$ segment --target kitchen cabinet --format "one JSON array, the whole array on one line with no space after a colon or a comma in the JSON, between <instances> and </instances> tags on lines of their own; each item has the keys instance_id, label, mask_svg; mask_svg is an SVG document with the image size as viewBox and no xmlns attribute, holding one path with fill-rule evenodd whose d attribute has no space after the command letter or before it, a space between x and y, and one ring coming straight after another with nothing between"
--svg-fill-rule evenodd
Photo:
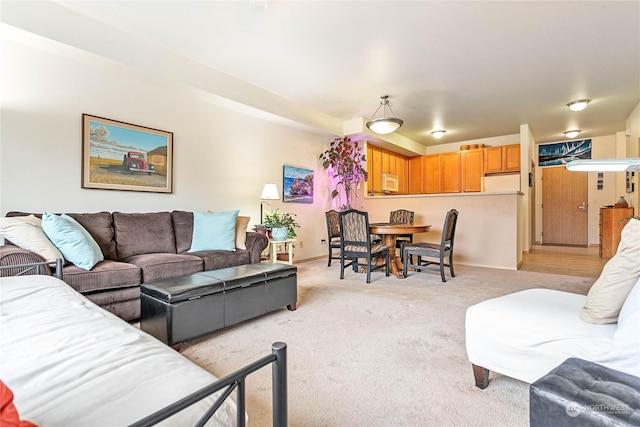
<instances>
[{"instance_id":1,"label":"kitchen cabinet","mask_svg":"<svg viewBox=\"0 0 640 427\"><path fill-rule=\"evenodd\" d=\"M423 166L423 171L422 182L423 193L431 194L440 193L441 191L441 154L434 154L422 156Z\"/></svg>"},{"instance_id":2,"label":"kitchen cabinet","mask_svg":"<svg viewBox=\"0 0 640 427\"><path fill-rule=\"evenodd\" d=\"M520 170L520 144L513 144L511 145L492 147L487 147L483 149L484 163L484 174L519 172Z\"/></svg>"},{"instance_id":3,"label":"kitchen cabinet","mask_svg":"<svg viewBox=\"0 0 640 427\"><path fill-rule=\"evenodd\" d=\"M472 149L474 150L462 151L460 152L461 158L461 169L462 191L465 192L478 192L482 191L483 166L484 152L482 149Z\"/></svg>"},{"instance_id":4,"label":"kitchen cabinet","mask_svg":"<svg viewBox=\"0 0 640 427\"><path fill-rule=\"evenodd\" d=\"M446 193L455 193L461 191L460 156L459 152L440 153L440 163L441 171L440 176L441 180L440 182L441 192Z\"/></svg>"},{"instance_id":5,"label":"kitchen cabinet","mask_svg":"<svg viewBox=\"0 0 640 427\"><path fill-rule=\"evenodd\" d=\"M408 190L409 194L423 194L423 161L422 156L417 156L415 157L409 158L409 186Z\"/></svg>"},{"instance_id":6,"label":"kitchen cabinet","mask_svg":"<svg viewBox=\"0 0 640 427\"><path fill-rule=\"evenodd\" d=\"M383 192L382 185L382 174L393 174L398 176L399 189L398 194L406 194L409 186L408 181L409 168L408 163L408 159L402 155L367 143L367 157L366 155L368 177L367 188L367 193L379 193Z\"/></svg>"},{"instance_id":7,"label":"kitchen cabinet","mask_svg":"<svg viewBox=\"0 0 640 427\"><path fill-rule=\"evenodd\" d=\"M610 258L616 253L621 237L622 228L626 225L626 221L619 222L624 218L632 216L634 211L633 208L610 208L602 207L600 210L600 220L599 253L600 257L605 259Z\"/></svg>"}]
</instances>

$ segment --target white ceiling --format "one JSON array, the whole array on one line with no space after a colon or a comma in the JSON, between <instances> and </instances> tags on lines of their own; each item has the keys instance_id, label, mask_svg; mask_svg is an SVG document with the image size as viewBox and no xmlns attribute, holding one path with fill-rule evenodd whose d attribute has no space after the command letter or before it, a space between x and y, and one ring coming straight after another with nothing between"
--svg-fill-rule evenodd
<instances>
[{"instance_id":1,"label":"white ceiling","mask_svg":"<svg viewBox=\"0 0 640 427\"><path fill-rule=\"evenodd\" d=\"M497 2L493 1L460 2L410 1L241 1L58 1L59 4L192 59L258 87L341 120L372 116L382 95L389 94L395 114L405 121L398 133L425 146L519 133L521 123L529 125L537 143L564 140L564 130L583 129L580 138L608 135L625 130L625 120L640 101L640 1ZM593 99L587 110L577 113L569 111L565 103L580 98ZM435 128L447 129L445 137L437 141L428 133Z\"/></svg>"}]
</instances>

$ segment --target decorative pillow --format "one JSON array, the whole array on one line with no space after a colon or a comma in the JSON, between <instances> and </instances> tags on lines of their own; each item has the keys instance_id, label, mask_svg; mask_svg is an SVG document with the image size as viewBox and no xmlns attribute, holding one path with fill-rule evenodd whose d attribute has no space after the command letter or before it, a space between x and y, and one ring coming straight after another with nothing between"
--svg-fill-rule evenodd
<instances>
[{"instance_id":1,"label":"decorative pillow","mask_svg":"<svg viewBox=\"0 0 640 427\"><path fill-rule=\"evenodd\" d=\"M618 320L618 316L621 308L632 288L640 276L640 220L630 219L622 230L620 243L616 253L605 265L600 276L590 289L587 296L587 301L580 314L580 318L585 321L598 324L614 323Z\"/></svg>"},{"instance_id":2,"label":"decorative pillow","mask_svg":"<svg viewBox=\"0 0 640 427\"><path fill-rule=\"evenodd\" d=\"M0 381L0 425L10 427L36 427L35 424L25 420L21 420L19 413L13 402L14 398L13 392L9 388L4 382Z\"/></svg>"},{"instance_id":3,"label":"decorative pillow","mask_svg":"<svg viewBox=\"0 0 640 427\"><path fill-rule=\"evenodd\" d=\"M22 249L31 251L41 256L46 261L54 261L59 258L63 258L62 254L49 239L43 231L41 220L33 215L27 215L29 216L5 217L0 218L0 235Z\"/></svg>"},{"instance_id":4,"label":"decorative pillow","mask_svg":"<svg viewBox=\"0 0 640 427\"><path fill-rule=\"evenodd\" d=\"M240 249L246 250L246 236L249 220L250 222L250 217L244 216L238 216L236 220L235 230L236 234L235 239L235 248Z\"/></svg>"},{"instance_id":5,"label":"decorative pillow","mask_svg":"<svg viewBox=\"0 0 640 427\"><path fill-rule=\"evenodd\" d=\"M90 234L73 218L65 214L58 216L44 211L42 222L43 229L49 238L61 252L66 260L83 269L90 270L99 262L105 259L99 246Z\"/></svg>"},{"instance_id":6,"label":"decorative pillow","mask_svg":"<svg viewBox=\"0 0 640 427\"><path fill-rule=\"evenodd\" d=\"M188 252L192 252L208 250L224 250L235 251L236 221L239 210L209 213L203 212L194 212L194 221L191 247Z\"/></svg>"}]
</instances>

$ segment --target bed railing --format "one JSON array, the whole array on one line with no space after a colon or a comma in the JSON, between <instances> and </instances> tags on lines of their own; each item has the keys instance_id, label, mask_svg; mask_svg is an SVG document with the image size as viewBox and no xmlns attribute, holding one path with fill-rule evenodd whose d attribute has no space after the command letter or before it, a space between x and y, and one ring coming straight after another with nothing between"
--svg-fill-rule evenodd
<instances>
[{"instance_id":1,"label":"bed railing","mask_svg":"<svg viewBox=\"0 0 640 427\"><path fill-rule=\"evenodd\" d=\"M55 266L55 277L62 280L63 278L62 259L57 259L54 261L49 261L33 263L19 264L0 266L0 271L13 269L20 270L12 275L19 276L26 275L35 270L36 275L42 274L41 271L41 267L46 266L52 267Z\"/></svg>"},{"instance_id":2,"label":"bed railing","mask_svg":"<svg viewBox=\"0 0 640 427\"><path fill-rule=\"evenodd\" d=\"M211 417L229 395L236 389L237 423L237 427L245 427L246 422L245 415L245 380L248 375L272 363L272 385L273 427L286 427L288 422L287 417L287 375L286 344L281 342L272 343L272 353L250 364L174 403L158 411L131 425L131 427L140 427L153 426L206 397L221 390L225 390L221 395L206 412L197 423L196 427L204 426Z\"/></svg>"}]
</instances>

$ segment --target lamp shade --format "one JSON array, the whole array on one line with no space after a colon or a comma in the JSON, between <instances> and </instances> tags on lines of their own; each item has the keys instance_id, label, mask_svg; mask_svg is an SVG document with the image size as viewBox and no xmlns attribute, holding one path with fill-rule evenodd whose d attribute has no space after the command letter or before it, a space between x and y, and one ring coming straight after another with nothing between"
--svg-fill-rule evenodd
<instances>
[{"instance_id":1,"label":"lamp shade","mask_svg":"<svg viewBox=\"0 0 640 427\"><path fill-rule=\"evenodd\" d=\"M260 198L262 200L277 200L280 198L278 190L276 184L272 183L266 183L262 191Z\"/></svg>"},{"instance_id":2,"label":"lamp shade","mask_svg":"<svg viewBox=\"0 0 640 427\"><path fill-rule=\"evenodd\" d=\"M574 160L566 164L566 169L570 171L599 171L603 172L612 171L616 171L620 172L625 171L640 171L640 158L627 158L623 159L582 159Z\"/></svg>"},{"instance_id":3,"label":"lamp shade","mask_svg":"<svg viewBox=\"0 0 640 427\"><path fill-rule=\"evenodd\" d=\"M394 118L381 118L372 120L366 123L367 127L376 133L381 134L388 134L393 132L400 128L403 123L402 119Z\"/></svg>"}]
</instances>

